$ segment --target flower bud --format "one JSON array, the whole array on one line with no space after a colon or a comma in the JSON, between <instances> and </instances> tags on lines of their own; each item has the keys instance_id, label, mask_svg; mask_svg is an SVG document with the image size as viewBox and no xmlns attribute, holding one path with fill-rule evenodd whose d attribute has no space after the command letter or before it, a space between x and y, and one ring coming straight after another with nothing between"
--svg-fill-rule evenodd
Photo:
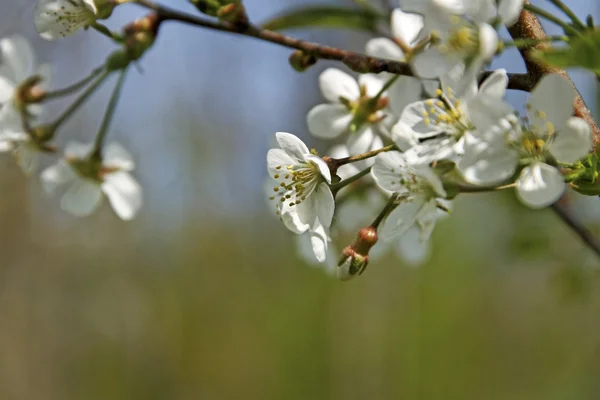
<instances>
[{"instance_id":1,"label":"flower bud","mask_svg":"<svg viewBox=\"0 0 600 400\"><path fill-rule=\"evenodd\" d=\"M138 60L154 43L161 21L156 13L152 13L141 18L126 26L124 30L124 42L127 54L128 54L131 60Z\"/></svg>"},{"instance_id":2,"label":"flower bud","mask_svg":"<svg viewBox=\"0 0 600 400\"><path fill-rule=\"evenodd\" d=\"M377 229L373 227L368 227L360 230L354 243L344 249L336 270L337 277L341 280L348 280L363 273L368 266L369 258L368 254L370 250L377 242L378 238Z\"/></svg>"},{"instance_id":3,"label":"flower bud","mask_svg":"<svg viewBox=\"0 0 600 400\"><path fill-rule=\"evenodd\" d=\"M248 17L245 8L243 4L236 2L231 3L223 6L218 10L217 15L220 20L231 23L240 27L247 27L249 23Z\"/></svg>"},{"instance_id":4,"label":"flower bud","mask_svg":"<svg viewBox=\"0 0 600 400\"><path fill-rule=\"evenodd\" d=\"M119 3L115 0L93 0L94 5L96 9L95 15L97 19L107 19L111 16L114 9Z\"/></svg>"},{"instance_id":5,"label":"flower bud","mask_svg":"<svg viewBox=\"0 0 600 400\"><path fill-rule=\"evenodd\" d=\"M16 108L20 110L24 110L27 105L30 104L40 103L46 95L46 91L42 87L40 84L42 81L42 77L38 75L30 77L21 83L16 90L15 101Z\"/></svg>"},{"instance_id":6,"label":"flower bud","mask_svg":"<svg viewBox=\"0 0 600 400\"><path fill-rule=\"evenodd\" d=\"M219 10L222 6L222 2L218 0L190 0L190 3L194 5L199 11L210 16L216 17Z\"/></svg>"},{"instance_id":7,"label":"flower bud","mask_svg":"<svg viewBox=\"0 0 600 400\"><path fill-rule=\"evenodd\" d=\"M313 65L318 61L316 57L301 50L297 50L292 53L289 58L289 63L295 70L299 72L303 72Z\"/></svg>"}]
</instances>

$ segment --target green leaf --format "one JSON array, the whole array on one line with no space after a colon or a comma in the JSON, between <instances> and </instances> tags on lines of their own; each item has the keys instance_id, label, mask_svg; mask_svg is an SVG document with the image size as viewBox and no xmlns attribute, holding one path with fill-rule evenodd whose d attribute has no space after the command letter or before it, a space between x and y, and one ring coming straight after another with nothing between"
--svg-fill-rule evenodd
<instances>
[{"instance_id":1,"label":"green leaf","mask_svg":"<svg viewBox=\"0 0 600 400\"><path fill-rule=\"evenodd\" d=\"M590 31L579 37L573 37L570 41L568 47L552 49L547 51L534 51L533 56L539 60L548 64L563 68L572 67L581 67L589 70L597 74L600 74L600 29Z\"/></svg>"},{"instance_id":2,"label":"green leaf","mask_svg":"<svg viewBox=\"0 0 600 400\"><path fill-rule=\"evenodd\" d=\"M376 30L376 26L379 21L384 19L384 17L369 10L326 6L310 6L310 7L295 9L273 18L262 25L263 28L271 30L280 30L294 28L320 27L325 28L339 28L368 31L372 32Z\"/></svg>"}]
</instances>

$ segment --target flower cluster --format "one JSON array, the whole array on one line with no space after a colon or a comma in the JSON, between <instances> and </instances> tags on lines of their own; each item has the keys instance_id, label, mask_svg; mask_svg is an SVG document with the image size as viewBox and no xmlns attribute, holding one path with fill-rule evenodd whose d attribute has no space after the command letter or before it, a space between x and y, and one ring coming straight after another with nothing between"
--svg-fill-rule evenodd
<instances>
[{"instance_id":1,"label":"flower cluster","mask_svg":"<svg viewBox=\"0 0 600 400\"><path fill-rule=\"evenodd\" d=\"M496 26L514 24L523 6L523 0L502 0L498 2L482 0L404 0L392 14L391 38L377 38L368 42L366 51L371 55L410 63L415 77L397 76L388 73L360 75L357 80L341 70L328 68L319 76L319 86L327 103L315 106L307 115L308 129L315 137L325 139L344 138L346 144L334 146L323 158L290 133L277 133L280 148L269 151L267 162L273 183L270 197L280 218L289 229L301 236L301 252L305 257L310 243L315 256L309 258L325 264L343 280L361 274L367 266L371 246L377 254L391 242L408 263L419 264L429 255L428 242L438 219L450 212L452 200L459 194L515 188L519 200L533 208L548 207L560 198L566 186L565 170L589 154L592 148L592 132L586 121L572 115L576 91L561 75L546 75L532 91L526 103L527 116L522 116L504 100L509 77L504 69L495 70L481 84L477 81L483 68L497 52L499 39ZM331 258L329 247L333 236L341 236L346 229L358 230L362 225L370 233L369 240L359 238L344 250L337 264Z\"/></svg>"}]
</instances>

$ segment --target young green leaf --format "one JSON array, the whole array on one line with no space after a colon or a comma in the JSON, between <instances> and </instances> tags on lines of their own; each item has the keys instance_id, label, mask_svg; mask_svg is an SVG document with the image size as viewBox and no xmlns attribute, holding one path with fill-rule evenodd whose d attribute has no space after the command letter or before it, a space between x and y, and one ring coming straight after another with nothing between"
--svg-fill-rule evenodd
<instances>
[{"instance_id":1,"label":"young green leaf","mask_svg":"<svg viewBox=\"0 0 600 400\"><path fill-rule=\"evenodd\" d=\"M378 22L385 19L383 16L368 10L326 6L313 6L291 10L273 18L262 25L263 28L271 30L281 30L293 28L319 27L326 28L338 28L367 31L371 32L375 31Z\"/></svg>"}]
</instances>

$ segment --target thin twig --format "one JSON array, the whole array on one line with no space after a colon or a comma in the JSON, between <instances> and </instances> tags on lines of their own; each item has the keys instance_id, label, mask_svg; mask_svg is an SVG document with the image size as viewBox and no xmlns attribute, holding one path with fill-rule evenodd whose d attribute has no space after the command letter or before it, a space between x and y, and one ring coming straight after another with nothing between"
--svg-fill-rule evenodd
<instances>
[{"instance_id":1,"label":"thin twig","mask_svg":"<svg viewBox=\"0 0 600 400\"><path fill-rule=\"evenodd\" d=\"M148 0L137 0L136 3L157 13L160 21L177 21L214 30L256 38L260 40L280 45L289 48L303 51L321 59L341 61L354 71L362 73L376 73L387 72L398 75L413 76L412 69L408 63L373 57L363 54L306 41L284 35L278 32L260 28L252 25L245 27L223 22L212 21L166 7ZM508 88L513 90L530 91L534 87L527 74L508 73L509 79ZM481 75L480 82L493 72L488 71Z\"/></svg>"},{"instance_id":2,"label":"thin twig","mask_svg":"<svg viewBox=\"0 0 600 400\"><path fill-rule=\"evenodd\" d=\"M600 241L574 216L569 212L570 211L558 202L551 206L553 210L561 219L565 223L580 237L582 241L600 257Z\"/></svg>"}]
</instances>

